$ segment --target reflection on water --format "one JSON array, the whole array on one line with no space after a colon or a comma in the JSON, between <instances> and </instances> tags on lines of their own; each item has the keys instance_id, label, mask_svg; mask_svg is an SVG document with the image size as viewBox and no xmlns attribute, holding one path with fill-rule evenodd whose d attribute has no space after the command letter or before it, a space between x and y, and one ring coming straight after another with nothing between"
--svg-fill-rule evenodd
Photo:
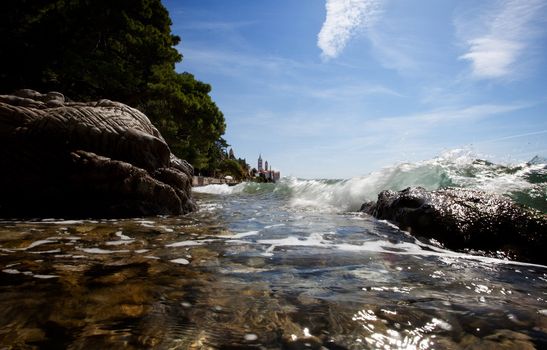
<instances>
[{"instance_id":1,"label":"reflection on water","mask_svg":"<svg viewBox=\"0 0 547 350\"><path fill-rule=\"evenodd\" d=\"M238 195L221 197L202 195L200 212L185 217L98 221L3 222L0 226L0 342L2 348L42 348L100 349L111 348L206 349L444 349L473 348L539 349L547 347L547 267L508 263L497 260L476 258L439 250L417 242L385 223L356 214L334 214L292 209L279 200Z\"/></svg>"}]
</instances>

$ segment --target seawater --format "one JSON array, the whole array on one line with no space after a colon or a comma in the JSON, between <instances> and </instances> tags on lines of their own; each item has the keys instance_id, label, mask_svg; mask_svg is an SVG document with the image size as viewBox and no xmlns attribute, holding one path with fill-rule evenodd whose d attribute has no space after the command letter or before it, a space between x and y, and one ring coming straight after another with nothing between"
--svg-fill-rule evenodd
<instances>
[{"instance_id":1,"label":"seawater","mask_svg":"<svg viewBox=\"0 0 547 350\"><path fill-rule=\"evenodd\" d=\"M179 349L455 349L476 348L539 349L547 347L547 267L443 249L428 242L419 241L388 223L357 212L363 202L373 200L381 190L420 186L433 189L449 186L469 187L510 196L517 201L547 212L547 169L542 161L513 165L498 165L460 153L449 153L432 160L389 167L363 177L344 180L306 180L286 178L276 184L245 183L232 187L218 184L194 189L201 210L185 216L140 218L121 220L69 220L3 221L0 226L0 348L60 348L81 349L130 348Z\"/></svg>"}]
</instances>

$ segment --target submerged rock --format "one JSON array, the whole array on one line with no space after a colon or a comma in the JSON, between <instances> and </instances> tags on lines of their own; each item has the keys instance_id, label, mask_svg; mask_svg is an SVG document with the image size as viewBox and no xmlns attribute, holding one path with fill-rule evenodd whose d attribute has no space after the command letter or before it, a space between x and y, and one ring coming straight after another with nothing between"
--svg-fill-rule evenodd
<instances>
[{"instance_id":1,"label":"submerged rock","mask_svg":"<svg viewBox=\"0 0 547 350\"><path fill-rule=\"evenodd\" d=\"M398 191L384 191L379 194L377 203L365 203L361 210L377 218L392 221L402 229L419 238L434 239L449 249L464 250L479 250L507 256L519 260L547 264L547 258L544 252L547 242L547 217L538 211L521 207L506 197L476 190L453 188L430 191L417 187Z\"/></svg>"},{"instance_id":2,"label":"submerged rock","mask_svg":"<svg viewBox=\"0 0 547 350\"><path fill-rule=\"evenodd\" d=\"M0 217L122 217L167 214L173 215L186 213L196 208L191 196L192 167L185 161L175 157L158 131L143 113L124 104L107 100L86 103L76 102L67 102L62 94L55 92L44 94L31 90L21 90L12 95L0 95Z\"/></svg>"}]
</instances>

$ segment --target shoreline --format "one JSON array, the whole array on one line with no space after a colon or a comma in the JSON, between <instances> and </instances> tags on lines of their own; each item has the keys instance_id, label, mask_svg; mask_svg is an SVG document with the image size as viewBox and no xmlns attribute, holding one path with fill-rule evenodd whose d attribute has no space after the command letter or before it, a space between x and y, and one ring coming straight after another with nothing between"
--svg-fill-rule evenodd
<instances>
[{"instance_id":1,"label":"shoreline","mask_svg":"<svg viewBox=\"0 0 547 350\"><path fill-rule=\"evenodd\" d=\"M192 187L200 187L215 184L228 184L229 186L233 186L238 184L242 182L235 180L229 180L221 178L217 178L200 176L193 176L192 179Z\"/></svg>"}]
</instances>

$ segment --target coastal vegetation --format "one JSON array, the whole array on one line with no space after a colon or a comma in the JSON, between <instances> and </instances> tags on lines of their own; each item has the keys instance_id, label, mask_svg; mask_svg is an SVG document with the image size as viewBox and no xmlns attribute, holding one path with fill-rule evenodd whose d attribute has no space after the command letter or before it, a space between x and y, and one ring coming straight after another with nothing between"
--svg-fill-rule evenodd
<instances>
[{"instance_id":1,"label":"coastal vegetation","mask_svg":"<svg viewBox=\"0 0 547 350\"><path fill-rule=\"evenodd\" d=\"M3 1L0 6L0 33L3 39L3 47L0 51L0 94L9 94L16 90L26 88L44 92L59 91L72 100L87 101L105 99L121 102L143 111L160 131L174 154L193 165L196 173L209 176L221 174L240 179L248 176L248 167L244 161L231 159L227 151L228 144L222 137L227 129L224 115L210 96L212 86L198 80L188 72L178 73L174 65L183 59L176 47L182 39L171 32L171 21L168 11L159 0L123 0L117 1L95 0L48 0L43 1Z\"/></svg>"}]
</instances>

